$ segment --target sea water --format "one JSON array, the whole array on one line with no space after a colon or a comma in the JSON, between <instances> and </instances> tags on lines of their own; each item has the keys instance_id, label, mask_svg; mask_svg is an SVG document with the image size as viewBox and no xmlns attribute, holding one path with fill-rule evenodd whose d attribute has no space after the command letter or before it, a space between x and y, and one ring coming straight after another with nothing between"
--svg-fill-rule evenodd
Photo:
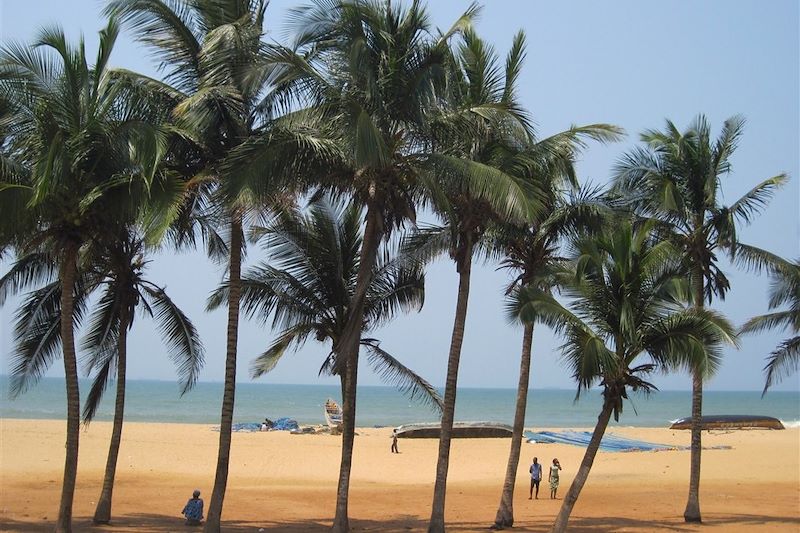
<instances>
[{"instance_id":1,"label":"sea water","mask_svg":"<svg viewBox=\"0 0 800 533\"><path fill-rule=\"evenodd\" d=\"M219 424L223 383L201 382L182 397L175 381L130 380L127 384L125 415L126 421ZM323 405L328 397L340 401L340 387L333 385L297 385L254 383L238 383L236 391L234 423L258 422L266 418L292 417L302 425L324 423ZM576 402L574 390L533 389L529 391L525 427L530 428L559 427L593 427L601 406L600 390L585 391ZM705 414L740 414L772 416L781 419L789 426L797 426L800 419L800 392L770 392L762 398L759 391L705 391L703 409ZM365 386L358 389L357 408L357 425L362 427L399 425L405 423L438 421L437 414L428 407L404 396L392 387ZM0 376L0 418L64 419L66 415L64 379L44 377L35 387L14 399L9 398L7 376ZM657 391L648 396L636 395L626 402L618 424L612 420L612 426L667 427L672 420L690 415L691 391ZM496 421L510 424L513 420L516 398L515 389L460 388L457 395L456 421ZM96 420L111 420L113 415L114 388L109 388L96 416ZM89 391L90 381L80 380L81 396Z\"/></svg>"}]
</instances>

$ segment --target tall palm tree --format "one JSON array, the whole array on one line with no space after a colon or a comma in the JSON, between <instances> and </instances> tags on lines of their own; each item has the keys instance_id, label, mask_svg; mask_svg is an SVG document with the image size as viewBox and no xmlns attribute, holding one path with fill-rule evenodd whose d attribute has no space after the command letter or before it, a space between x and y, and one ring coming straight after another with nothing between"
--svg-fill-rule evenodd
<instances>
[{"instance_id":1,"label":"tall palm tree","mask_svg":"<svg viewBox=\"0 0 800 533\"><path fill-rule=\"evenodd\" d=\"M791 336L783 341L769 354L765 368L765 384L762 394L766 394L767 390L781 379L797 371L800 361L800 260L788 261L768 253L765 267L769 270L772 281L769 292L769 309L773 312L752 317L741 328L740 333L754 333L772 329L784 329L789 331ZM788 310L776 310L785 305ZM759 254L762 259L766 254Z\"/></svg>"},{"instance_id":2,"label":"tall palm tree","mask_svg":"<svg viewBox=\"0 0 800 533\"><path fill-rule=\"evenodd\" d=\"M566 532L570 514L587 479L604 433L612 415L618 420L629 390L649 393L657 388L644 378L655 370L691 369L703 375L711 374L719 363L721 344L736 342L732 326L723 318L708 310L683 307L682 300L687 289L675 249L669 241L655 241L652 221L637 227L632 222L619 222L609 234L579 238L573 245L572 270L560 274L560 285L569 302L565 307L547 291L535 286L523 287L509 305L511 314L525 322L542 322L558 330L564 338L562 354L578 385L577 397L598 383L602 389L603 402L598 420L581 464L563 502L551 531ZM650 362L639 363L640 356L646 356Z\"/></svg>"},{"instance_id":3,"label":"tall palm tree","mask_svg":"<svg viewBox=\"0 0 800 533\"><path fill-rule=\"evenodd\" d=\"M766 206L773 192L787 181L787 175L780 174L763 181L729 206L720 204L721 176L732 171L731 157L743 132L744 120L740 115L726 120L718 138L712 143L709 122L699 114L684 133L668 120L664 131L648 130L640 136L646 147L638 147L622 158L615 168L615 188L630 199L637 213L660 220L681 253L692 288L690 296L695 307L700 310L707 301L710 305L715 295L723 298L729 287L729 281L718 265L718 251L733 250L737 242L736 223L747 223ZM702 375L694 372L692 399L691 464L689 492L684 518L686 522L701 522L699 495L701 457Z\"/></svg>"},{"instance_id":4,"label":"tall palm tree","mask_svg":"<svg viewBox=\"0 0 800 533\"><path fill-rule=\"evenodd\" d=\"M77 470L80 412L76 359L73 328L78 254L84 245L98 239L116 220L132 218L136 197L147 190L156 175L162 141L158 130L138 116L138 107L134 102L121 99L114 77L109 75L108 61L119 30L113 18L101 32L96 62L90 67L85 56L85 49L82 39L76 46L70 45L61 29L42 30L33 47L17 44L7 44L0 53L0 100L5 132L4 157L3 182L0 186L0 211L14 214L24 205L28 213L18 218L3 216L0 225L0 249L15 245L20 255L45 249L58 264L60 286L71 288L60 292L60 324L67 396L67 429L64 477L56 527L56 531L71 531L72 504Z\"/></svg>"},{"instance_id":5,"label":"tall palm tree","mask_svg":"<svg viewBox=\"0 0 800 533\"><path fill-rule=\"evenodd\" d=\"M271 321L279 331L275 340L251 365L252 377L257 378L272 370L288 349L301 347L311 336L319 342L328 341L335 346L344 328L358 270L361 241L361 210L358 206L334 207L324 200L311 204L307 215L296 211L284 211L272 225L259 231L273 261L261 263L242 277L242 303L245 314L256 318L266 325ZM365 333L387 322L398 312L421 308L424 296L424 280L421 270L412 266L406 266L401 258L386 251L378 260L365 305ZM441 410L441 400L434 387L380 347L377 339L361 337L361 344L369 353L368 361L381 378L398 387L410 396ZM331 350L321 366L320 374L339 375L343 394L346 388L345 362ZM213 309L222 304L227 295L227 285L223 285L210 297L209 308Z\"/></svg>"},{"instance_id":6,"label":"tall palm tree","mask_svg":"<svg viewBox=\"0 0 800 533\"><path fill-rule=\"evenodd\" d=\"M204 530L208 532L219 532L229 469L231 434L235 396L241 266L244 242L243 227L249 212L260 209L265 197L276 193L272 177L264 165L245 169L225 163L234 150L251 138L270 139L262 134L270 129L274 109L269 91L270 68L262 41L266 0L220 0L188 2L170 2L163 0L109 0L106 10L131 26L137 39L152 49L165 73L165 84L131 72L131 77L152 90L175 98L178 102L173 111L175 127L187 142L187 151L174 170L185 173L195 187L192 217L199 222L211 256L227 259L230 288L226 336L225 381L220 419L220 434L215 481Z\"/></svg>"},{"instance_id":7,"label":"tall palm tree","mask_svg":"<svg viewBox=\"0 0 800 533\"><path fill-rule=\"evenodd\" d=\"M467 313L473 255L480 247L485 230L492 222L511 219L519 222L532 215L536 195L535 184L514 171L523 166L518 147L527 144L533 136L527 115L516 100L516 82L524 55L524 34L518 33L507 58L505 76L500 71L494 49L468 29L451 61L446 92L447 106L442 110L443 120L434 119L431 129L434 134L434 159L447 201L433 203L445 226L434 230L430 228L420 234L446 248L455 263L459 278L455 315L449 351L437 465L429 532L444 532L444 515L449 456L454 419L459 365ZM485 175L478 180L470 179L474 172L469 168L463 170L462 160L483 166Z\"/></svg>"},{"instance_id":8,"label":"tall palm tree","mask_svg":"<svg viewBox=\"0 0 800 533\"><path fill-rule=\"evenodd\" d=\"M613 139L618 133L617 129L604 124L572 129L536 143L527 115L517 100L517 81L525 54L524 34L518 33L506 58L504 73L495 50L470 30L465 30L461 43L452 57L444 94L445 105L431 120L434 154L430 159L444 195L434 198L433 207L444 225L437 229L429 228L410 241L410 246L420 248L416 253L429 260L433 253L447 251L456 264L459 280L457 303L449 354L436 480L429 531L443 531L447 473L457 388L457 377L468 304L472 261L476 251L481 250L487 227L505 222L523 224L545 208L546 198L541 170L546 167L562 172L561 177L574 176L571 166L573 156L586 138Z\"/></svg>"},{"instance_id":9,"label":"tall palm tree","mask_svg":"<svg viewBox=\"0 0 800 533\"><path fill-rule=\"evenodd\" d=\"M470 24L477 10L473 5L443 36L432 37L428 15L418 1L407 7L386 1L370 0L339 1L318 0L293 11L291 18L296 40L293 50L276 50L271 57L282 73L276 80L292 88L291 97L303 104L304 112L295 114L295 137L304 149L313 149L326 164L311 173L319 187L346 195L365 208L365 227L360 252L358 272L345 327L333 349L346 371L346 389L343 401L343 445L333 531L349 532L348 501L354 434L358 357L366 303L381 240L390 237L394 229L414 221L417 206L432 194L435 184L426 170L426 148L429 144L423 125L432 107L436 105L435 88L444 81L443 71L448 39ZM239 152L240 159L252 167L269 163L270 155L255 143Z\"/></svg>"},{"instance_id":10,"label":"tall palm tree","mask_svg":"<svg viewBox=\"0 0 800 533\"><path fill-rule=\"evenodd\" d=\"M110 380L116 378L116 391L113 424L102 490L95 510L94 523L109 523L117 460L123 427L126 384L127 333L133 326L136 308L156 319L178 370L183 394L195 384L203 362L203 348L196 330L191 322L161 288L144 278L144 242L131 231L126 231L118 238L99 246L91 246L82 260L81 281L76 290L80 310L79 319L85 315L87 297L96 290L102 290L90 320L88 332L82 343L82 349L87 355L87 368L95 371L95 378L84 403L83 416L86 425L92 420ZM15 331L17 349L12 355L12 395L18 395L34 385L49 367L61 341L58 325L60 320L59 296L61 291L60 282L51 278L43 287L28 294L19 311ZM19 289L36 280L43 280L53 269L47 267L53 264L44 254L33 254L18 261L0 281L0 290ZM36 268L43 276L28 276Z\"/></svg>"},{"instance_id":11,"label":"tall palm tree","mask_svg":"<svg viewBox=\"0 0 800 533\"><path fill-rule=\"evenodd\" d=\"M553 274L566 259L561 254L561 242L564 238L577 232L589 233L600 229L612 206L597 190L586 189L580 190L574 189L576 183L564 179L563 170L569 175L569 168L559 170L558 164L571 163L573 147L562 158L547 162L539 171L544 180L546 195L543 208L526 227L508 224L490 230L488 234L489 248L497 251L502 258L501 267L510 271L513 278L506 290L507 296L524 287L532 286L549 293L558 279ZM493 528L500 529L514 526L513 499L525 420L530 377L534 322L525 322L523 326L523 334L519 377L511 443L505 478Z\"/></svg>"}]
</instances>

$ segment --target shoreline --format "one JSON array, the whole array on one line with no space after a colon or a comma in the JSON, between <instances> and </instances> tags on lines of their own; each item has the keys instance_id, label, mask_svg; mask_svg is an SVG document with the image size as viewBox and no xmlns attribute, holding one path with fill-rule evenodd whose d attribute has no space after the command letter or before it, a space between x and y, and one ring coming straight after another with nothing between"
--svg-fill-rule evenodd
<instances>
[{"instance_id":1,"label":"shoreline","mask_svg":"<svg viewBox=\"0 0 800 533\"><path fill-rule=\"evenodd\" d=\"M800 427L783 430L704 430L704 447L731 446L729 450L704 450L701 496L703 526L684 525L682 517L688 485L689 451L635 452L600 452L573 514L571 531L700 531L783 531L800 529ZM327 434L292 435L283 431L234 433L228 487L223 515L226 531L326 531L333 517L340 453L340 437ZM171 531L184 527L179 512L194 488L200 488L207 506L214 480L218 435L213 424L126 422L119 456L111 526L91 528L96 531ZM350 510L352 528L386 531L424 531L429 517L438 439L399 439L400 454L390 454L391 427L357 429L351 485ZM0 528L4 531L50 531L60 498L65 421L0 418ZM448 481L447 520L458 531L483 531L493 520L500 495L510 439L454 439ZM545 482L538 500L528 500L528 466L534 454L546 465L556 456L564 467L559 497L564 495L586 449L565 444L523 444L514 500L516 531L547 531L562 501L549 501ZM102 481L111 423L98 421L81 430L80 457L74 512L76 530L88 528ZM615 427L607 433L663 444L687 445L690 432L660 428Z\"/></svg>"}]
</instances>

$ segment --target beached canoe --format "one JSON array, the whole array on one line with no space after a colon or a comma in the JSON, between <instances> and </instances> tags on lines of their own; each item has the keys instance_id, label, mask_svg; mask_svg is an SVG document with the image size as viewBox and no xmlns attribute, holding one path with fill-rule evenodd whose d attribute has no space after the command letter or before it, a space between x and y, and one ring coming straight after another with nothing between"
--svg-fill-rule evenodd
<instances>
[{"instance_id":1,"label":"beached canoe","mask_svg":"<svg viewBox=\"0 0 800 533\"><path fill-rule=\"evenodd\" d=\"M779 419L767 416L751 415L707 415L701 417L701 426L703 430L716 429L786 429ZM674 421L669 429L691 429L691 417L686 417Z\"/></svg>"},{"instance_id":2,"label":"beached canoe","mask_svg":"<svg viewBox=\"0 0 800 533\"><path fill-rule=\"evenodd\" d=\"M455 422L453 428L452 438L510 438L512 434L512 428L510 425L493 422ZM437 423L414 423L399 426L396 430L398 438L439 438L441 429L441 424Z\"/></svg>"},{"instance_id":3,"label":"beached canoe","mask_svg":"<svg viewBox=\"0 0 800 533\"><path fill-rule=\"evenodd\" d=\"M332 398L328 398L324 407L324 413L327 425L333 430L336 429L340 429L342 424L343 418L342 410L338 404Z\"/></svg>"}]
</instances>

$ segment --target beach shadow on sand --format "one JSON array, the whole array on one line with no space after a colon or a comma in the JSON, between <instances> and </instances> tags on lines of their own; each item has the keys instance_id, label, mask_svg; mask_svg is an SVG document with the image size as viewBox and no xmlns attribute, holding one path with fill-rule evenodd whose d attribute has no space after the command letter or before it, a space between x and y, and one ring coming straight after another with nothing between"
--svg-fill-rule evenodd
<instances>
[{"instance_id":1,"label":"beach shadow on sand","mask_svg":"<svg viewBox=\"0 0 800 533\"><path fill-rule=\"evenodd\" d=\"M768 517L761 515L742 514L718 516L707 514L702 525L683 523L678 517L673 521L632 519L617 517L576 517L570 520L569 532L582 533L597 533L613 531L670 532L693 532L702 529L724 531L730 526L746 527L758 530L759 526L784 527L788 530L800 530L800 516L778 516ZM110 525L96 526L89 520L79 519L73 522L74 531L103 533L118 532L155 533L172 532L201 532L203 527L185 525L181 519L159 515L143 513L118 517ZM278 523L267 520L251 521L238 521L224 520L222 530L230 533L262 531L267 532L311 533L328 531L331 523L330 518L317 518ZM387 521L351 519L351 530L356 531L377 531L389 533L424 532L427 528L427 518L408 515L393 517ZM0 518L0 531L26 533L53 531L54 524L50 521L34 523ZM456 522L447 523L447 531L464 532L488 531L489 523ZM544 521L533 523L518 522L511 531L542 532L550 531L551 521Z\"/></svg>"}]
</instances>

